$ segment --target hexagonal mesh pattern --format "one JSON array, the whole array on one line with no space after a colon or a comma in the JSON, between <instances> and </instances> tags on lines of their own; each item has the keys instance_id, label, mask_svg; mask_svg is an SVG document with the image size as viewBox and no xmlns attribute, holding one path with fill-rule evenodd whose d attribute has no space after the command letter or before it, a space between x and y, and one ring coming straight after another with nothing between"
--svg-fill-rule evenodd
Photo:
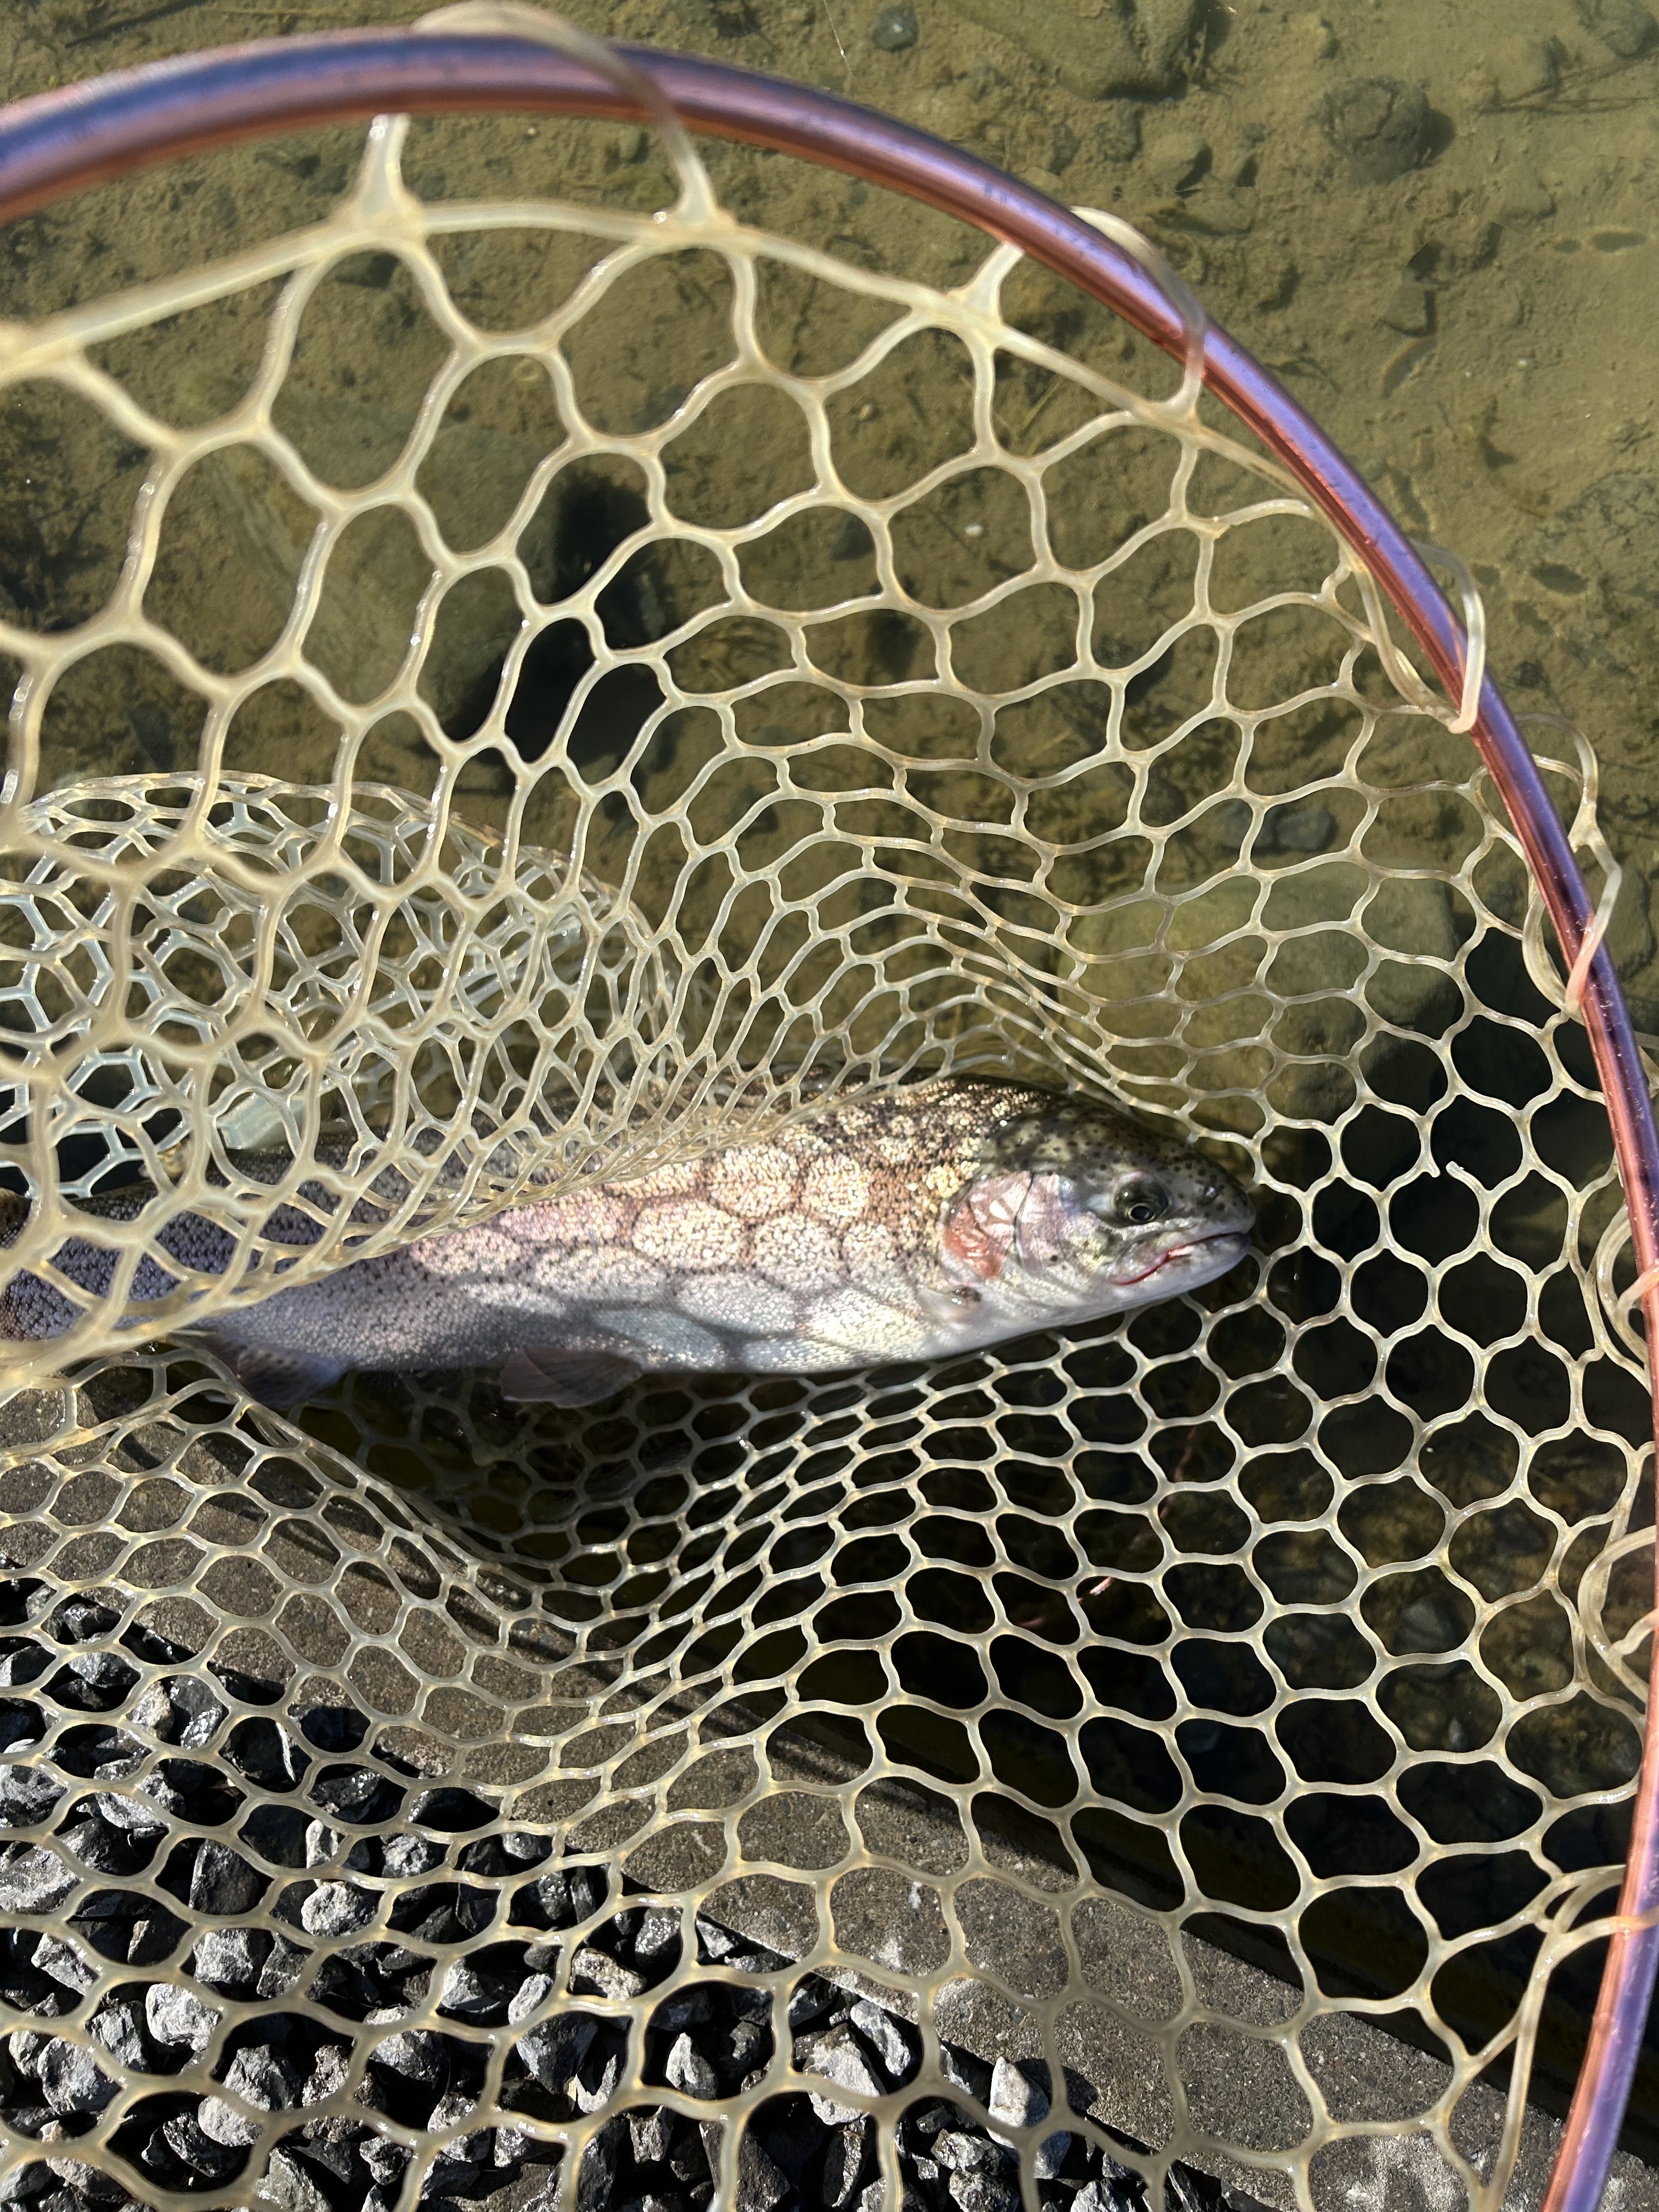
<instances>
[{"instance_id":1,"label":"hexagonal mesh pattern","mask_svg":"<svg viewBox=\"0 0 1659 2212\"><path fill-rule=\"evenodd\" d=\"M1141 397L1004 307L1025 274L1006 252L947 295L739 224L691 195L665 219L615 205L417 201L385 124L334 217L186 281L81 308L8 340L14 423L47 424L116 525L15 580L0 647L16 664L0 976L14 1074L4 1154L28 1200L9 1261L46 1272L88 1193L143 1173L161 1194L109 1237L121 1266L63 1340L18 1346L0 1424L7 1568L3 2122L12 2194L307 2208L424 2202L984 2207L1203 2201L1207 2176L1277 2205L1346 2201L1402 2157L1436 2205L1502 2200L1551 1997L1579 2002L1636 1763L1645 1603L1633 1509L1647 1421L1604 1119L1513 840L1342 547L1269 468L1176 401ZM651 1382L581 1415L507 1405L489 1376L362 1376L289 1422L251 1403L198 1352L131 1347L254 1291L270 1188L240 1182L228 1147L276 1131L336 1197L301 1268L405 1240L546 1179L615 1173L927 1068L1016 1072L1126 1098L1216 1148L1261 1194L1260 1258L1201 1297L942 1366L808 1380ZM135 1310L133 1273L174 1212L209 1206L238 1237L234 1264ZM210 315L258 333L240 397L156 366ZM353 1134L344 1166L316 1166L319 1129Z\"/></svg>"}]
</instances>

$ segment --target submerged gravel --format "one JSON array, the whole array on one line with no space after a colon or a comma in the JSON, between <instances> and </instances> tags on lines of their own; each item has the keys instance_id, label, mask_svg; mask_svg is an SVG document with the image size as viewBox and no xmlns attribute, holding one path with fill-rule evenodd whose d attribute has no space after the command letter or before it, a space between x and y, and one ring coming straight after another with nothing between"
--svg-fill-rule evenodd
<instances>
[{"instance_id":1,"label":"submerged gravel","mask_svg":"<svg viewBox=\"0 0 1659 2212\"><path fill-rule=\"evenodd\" d=\"M888 2212L878 2130L891 2124L904 2212L1018 2212L1023 2144L1042 2212L1152 2212L1145 2184L1078 2124L1095 2096L1086 2081L944 2044L943 2081L924 2081L917 2029L868 1994L812 1973L710 1917L691 1919L692 1960L679 1911L613 1894L604 1865L551 1862L552 1840L526 1830L473 1833L495 1810L464 1790L397 1786L385 1755L339 1759L340 1708L238 1723L214 1747L228 1709L182 1674L152 1686L135 1721L165 1745L216 1759L166 1759L141 1777L143 1747L110 1721L90 1718L15 1775L0 1809L0 1901L13 1917L69 1911L58 1928L15 1926L0 1936L0 2128L40 2152L0 2179L0 2201L39 2212L117 2212L240 2186L272 2212L383 2212L410 2204L554 2212L564 2158L578 2155L577 2212L698 2212L718 2201L741 2212ZM72 1648L110 1638L115 1615L78 1603L11 1653L15 1679L40 1680L56 1662L53 1697L94 1717L126 1692L119 1655ZM1172 2212L1221 2212L1233 2200L1216 2183L1177 2168ZM42 1745L58 1720L43 1702L8 1705L12 1744ZM238 1778L294 1793L293 1805L253 1801L238 1825ZM622 2005L642 2018L639 2089L623 2090L629 2024ZM774 2089L781 2033L806 2085ZM410 2190L410 2148L394 2130L436 2142ZM222 1836L179 1835L181 1822L223 1826ZM192 1935L183 1912L223 1917ZM75 2150L96 2129L96 2162Z\"/></svg>"}]
</instances>

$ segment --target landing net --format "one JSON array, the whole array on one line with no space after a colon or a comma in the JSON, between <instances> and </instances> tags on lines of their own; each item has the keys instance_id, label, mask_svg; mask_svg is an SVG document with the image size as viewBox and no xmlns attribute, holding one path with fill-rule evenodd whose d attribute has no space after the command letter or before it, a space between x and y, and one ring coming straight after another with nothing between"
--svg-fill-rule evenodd
<instances>
[{"instance_id":1,"label":"landing net","mask_svg":"<svg viewBox=\"0 0 1659 2212\"><path fill-rule=\"evenodd\" d=\"M159 1194L132 1223L100 1225L122 1269L59 1341L13 1346L0 1431L7 1602L2 2191L64 2203L631 2205L1026 2207L1381 2202L1398 2185L1443 2208L1531 2195L1592 1997L1638 1763L1652 1540L1637 1505L1649 1413L1620 1196L1593 1066L1522 854L1459 724L1391 642L1370 580L1285 477L1178 390L1144 388L1112 323L1003 247L943 290L735 218L682 144L665 211L638 189L632 153L581 196L535 198L558 152L520 144L495 197L404 183L405 125L382 120L328 219L204 269L4 333L12 526L0 639L14 690L0 904L9 1178L28 1206L5 1261L43 1273L93 1194L144 1176ZM359 1377L287 1420L166 1330L307 1274L600 1168L611 1176L930 1070L1012 1073L1119 1099L1212 1149L1260 1197L1257 1257L1200 1297L950 1364L823 1378L651 1382L585 1413L507 1405L489 1375ZM237 1234L234 1266L136 1308L132 1276L179 1211L210 1211ZM275 1142L333 1197L309 1251L263 1243L270 1196L229 1155ZM1549 769L1581 851L1605 874L1587 760ZM401 1196L366 1226L350 1207L392 1170Z\"/></svg>"}]
</instances>

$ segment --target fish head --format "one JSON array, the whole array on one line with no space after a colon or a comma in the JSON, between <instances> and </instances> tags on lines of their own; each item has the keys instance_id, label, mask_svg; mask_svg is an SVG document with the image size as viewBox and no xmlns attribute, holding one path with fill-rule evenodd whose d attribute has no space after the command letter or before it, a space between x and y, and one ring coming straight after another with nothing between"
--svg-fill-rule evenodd
<instances>
[{"instance_id":1,"label":"fish head","mask_svg":"<svg viewBox=\"0 0 1659 2212\"><path fill-rule=\"evenodd\" d=\"M1034 1111L1016 1111L994 1126L968 1179L943 1211L939 1257L951 1282L973 1297L981 1321L1028 1327L1094 1318L1188 1291L1226 1273L1245 1255L1255 1218L1250 1198L1235 1180L1205 1155L1086 1102L1054 1101Z\"/></svg>"}]
</instances>

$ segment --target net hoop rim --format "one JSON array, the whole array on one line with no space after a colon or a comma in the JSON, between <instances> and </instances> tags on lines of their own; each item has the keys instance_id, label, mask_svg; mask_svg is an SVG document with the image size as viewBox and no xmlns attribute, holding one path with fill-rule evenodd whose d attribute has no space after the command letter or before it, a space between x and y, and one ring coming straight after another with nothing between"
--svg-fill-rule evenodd
<instances>
[{"instance_id":1,"label":"net hoop rim","mask_svg":"<svg viewBox=\"0 0 1659 2212\"><path fill-rule=\"evenodd\" d=\"M0 222L9 222L85 188L171 159L308 126L368 120L380 113L510 112L573 115L649 125L653 118L612 79L547 44L496 33L374 30L327 33L227 46L150 64L27 98L0 112ZM1180 364L1191 342L1187 320L1146 269L1071 210L950 143L833 94L706 58L618 41L625 62L651 80L690 129L800 157L882 185L965 221L1091 294ZM1643 1294L1650 1388L1659 1424L1659 1138L1633 1029L1591 897L1536 763L1494 681L1484 676L1469 732L1509 812L1574 977L1608 1114ZM1277 379L1223 328L1208 320L1203 334L1202 384L1255 434L1374 577L1451 700L1462 697L1468 638L1422 556L1359 473ZM1659 1638L1656 1638L1631 1847L1590 2039L1541 2212L1596 2212L1628 2100L1659 1959Z\"/></svg>"}]
</instances>

